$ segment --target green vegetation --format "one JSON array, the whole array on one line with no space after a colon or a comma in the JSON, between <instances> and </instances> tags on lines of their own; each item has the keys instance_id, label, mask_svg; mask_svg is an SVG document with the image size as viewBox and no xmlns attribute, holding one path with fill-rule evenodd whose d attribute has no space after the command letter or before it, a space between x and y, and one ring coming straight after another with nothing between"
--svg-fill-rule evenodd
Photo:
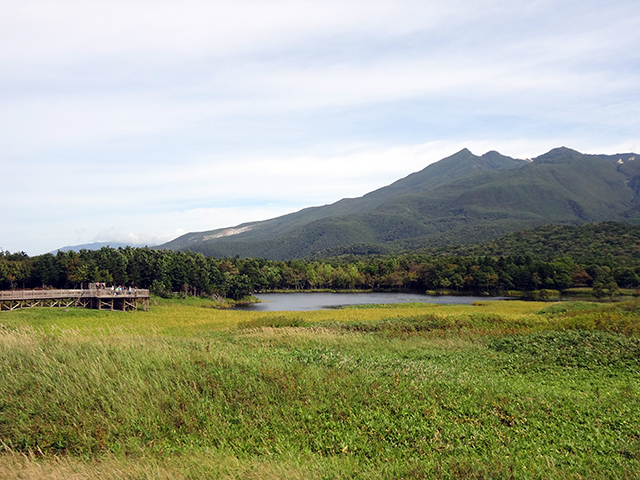
<instances>
[{"instance_id":1,"label":"green vegetation","mask_svg":"<svg viewBox=\"0 0 640 480\"><path fill-rule=\"evenodd\" d=\"M266 313L218 310L206 299L153 299L149 313L45 309L4 312L0 316L0 478L269 478L640 478L640 305L636 300L613 304L480 301L473 306L413 304L319 311Z\"/></svg>"},{"instance_id":2,"label":"green vegetation","mask_svg":"<svg viewBox=\"0 0 640 480\"><path fill-rule=\"evenodd\" d=\"M454 246L435 249L422 249L421 253L436 256L477 256L481 255L502 256L518 255L525 252L538 259L548 261L564 257L580 263L594 263L613 262L617 264L628 263L637 264L640 260L640 227L616 222L603 222L576 226L547 225L512 233L487 244Z\"/></svg>"},{"instance_id":3,"label":"green vegetation","mask_svg":"<svg viewBox=\"0 0 640 480\"><path fill-rule=\"evenodd\" d=\"M257 291L304 290L404 290L461 293L494 293L523 292L531 299L548 300L557 298L562 293L608 299L622 294L633 295L640 283L640 228L609 222L578 227L543 227L510 235L491 244L478 247L468 246L450 250L398 255L343 256L336 258L281 261L251 258L222 258L206 257L200 253L151 250L147 248L102 248L96 251L60 252L30 258L24 253L0 252L0 289L46 287L67 288L97 282L151 289L152 293L165 297L179 295L228 297L236 300ZM601 257L595 256L599 248L606 254Z\"/></svg>"}]
</instances>

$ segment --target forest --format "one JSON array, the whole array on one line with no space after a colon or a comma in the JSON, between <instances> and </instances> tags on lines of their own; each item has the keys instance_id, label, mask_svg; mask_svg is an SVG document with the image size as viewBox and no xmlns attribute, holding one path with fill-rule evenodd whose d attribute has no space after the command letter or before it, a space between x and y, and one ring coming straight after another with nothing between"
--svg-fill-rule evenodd
<instances>
[{"instance_id":1,"label":"forest","mask_svg":"<svg viewBox=\"0 0 640 480\"><path fill-rule=\"evenodd\" d=\"M564 290L570 288L589 287L602 294L613 295L619 288L632 289L640 288L640 262L628 261L622 262L611 256L596 261L580 262L568 256L549 259L527 253L499 256L480 255L439 257L413 254L386 256L347 256L325 259L277 261L254 258L221 258L207 257L200 253L140 248L114 248L104 247L99 250L62 251L31 257L23 252L15 253L0 251L0 289L41 288L76 288L94 282L150 289L153 294L164 296L176 294L199 296L216 296L238 299L255 292L281 290L378 290L449 291L498 294L510 291Z\"/></svg>"}]
</instances>

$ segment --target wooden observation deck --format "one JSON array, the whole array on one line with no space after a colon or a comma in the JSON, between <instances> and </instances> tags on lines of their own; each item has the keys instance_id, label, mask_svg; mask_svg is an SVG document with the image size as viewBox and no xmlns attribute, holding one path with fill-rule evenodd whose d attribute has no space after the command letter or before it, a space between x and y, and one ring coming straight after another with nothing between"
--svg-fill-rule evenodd
<instances>
[{"instance_id":1,"label":"wooden observation deck","mask_svg":"<svg viewBox=\"0 0 640 480\"><path fill-rule=\"evenodd\" d=\"M18 290L0 291L0 311L9 311L21 308L44 307L78 307L105 310L117 310L122 311L142 309L148 312L150 295L147 289L128 289L118 290L91 288L89 289L53 289L31 290Z\"/></svg>"}]
</instances>

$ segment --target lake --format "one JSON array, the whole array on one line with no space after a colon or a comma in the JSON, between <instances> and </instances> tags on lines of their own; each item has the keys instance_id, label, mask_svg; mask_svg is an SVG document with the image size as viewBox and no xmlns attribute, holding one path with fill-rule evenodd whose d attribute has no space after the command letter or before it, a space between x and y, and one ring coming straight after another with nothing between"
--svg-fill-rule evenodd
<instances>
[{"instance_id":1,"label":"lake","mask_svg":"<svg viewBox=\"0 0 640 480\"><path fill-rule=\"evenodd\" d=\"M238 306L238 309L257 311L300 311L330 309L353 305L382 304L391 304L415 302L446 304L470 304L475 301L488 300L500 300L509 299L509 297L447 296L446 295L438 296L415 293L307 293L277 293L253 294L263 303L257 303Z\"/></svg>"}]
</instances>

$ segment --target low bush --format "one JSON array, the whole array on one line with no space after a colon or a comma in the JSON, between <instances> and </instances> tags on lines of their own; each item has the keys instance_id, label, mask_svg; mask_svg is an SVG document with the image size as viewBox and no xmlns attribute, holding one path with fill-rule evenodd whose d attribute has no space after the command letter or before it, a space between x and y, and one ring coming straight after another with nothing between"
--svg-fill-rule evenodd
<instances>
[{"instance_id":1,"label":"low bush","mask_svg":"<svg viewBox=\"0 0 640 480\"><path fill-rule=\"evenodd\" d=\"M532 326L533 322L522 319L507 318L500 315L485 313L474 313L469 315L444 316L435 314L429 314L409 317L388 319L377 321L363 321L339 322L327 324L328 328L352 332L371 333L377 333L391 337L418 335L426 334L432 332L471 332L481 334L495 333L497 330L504 333L524 327L526 329Z\"/></svg>"},{"instance_id":2,"label":"low bush","mask_svg":"<svg viewBox=\"0 0 640 480\"><path fill-rule=\"evenodd\" d=\"M558 290L546 289L536 290L528 292L525 292L523 296L528 299L545 301L548 300L556 299L560 298L560 293Z\"/></svg>"},{"instance_id":3,"label":"low bush","mask_svg":"<svg viewBox=\"0 0 640 480\"><path fill-rule=\"evenodd\" d=\"M491 340L488 345L492 350L508 353L516 356L522 369L528 369L534 367L546 367L551 365L592 369L604 367L629 368L637 369L640 365L640 338L634 337L630 338L623 335L596 331L547 331L523 335L515 335Z\"/></svg>"},{"instance_id":4,"label":"low bush","mask_svg":"<svg viewBox=\"0 0 640 480\"><path fill-rule=\"evenodd\" d=\"M599 305L595 308L588 308L576 309L557 316L555 320L557 326L565 329L576 330L593 330L630 335L636 335L640 334L640 302L637 300L608 305Z\"/></svg>"},{"instance_id":5,"label":"low bush","mask_svg":"<svg viewBox=\"0 0 640 480\"><path fill-rule=\"evenodd\" d=\"M303 319L296 317L292 318L284 316L263 316L265 317L260 317L241 322L237 325L239 329L247 329L269 327L275 328L290 327L301 327L306 325L306 323Z\"/></svg>"},{"instance_id":6,"label":"low bush","mask_svg":"<svg viewBox=\"0 0 640 480\"><path fill-rule=\"evenodd\" d=\"M592 309L601 307L596 303L591 302L569 301L567 302L562 302L553 304L545 307L536 312L536 314L543 315L556 315L568 312L580 311Z\"/></svg>"}]
</instances>

